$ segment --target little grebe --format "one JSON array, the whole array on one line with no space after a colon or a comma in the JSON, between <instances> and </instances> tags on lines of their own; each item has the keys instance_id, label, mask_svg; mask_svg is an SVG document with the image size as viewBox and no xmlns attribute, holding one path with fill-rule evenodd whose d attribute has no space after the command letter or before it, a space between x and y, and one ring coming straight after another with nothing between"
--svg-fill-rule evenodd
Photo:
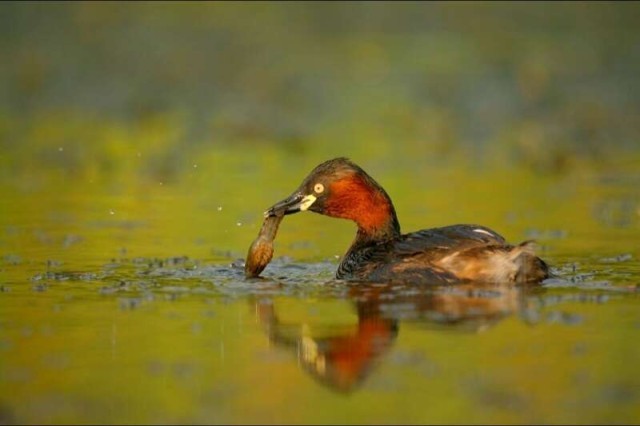
<instances>
[{"instance_id":1,"label":"little grebe","mask_svg":"<svg viewBox=\"0 0 640 426\"><path fill-rule=\"evenodd\" d=\"M463 224L423 230L403 235L391 199L383 188L361 168L346 158L337 158L318 165L291 196L273 206L265 212L265 217L285 215L307 210L333 217L349 219L357 223L358 230L354 241L337 269L336 279L382 282L392 281L437 284L470 281L499 282L539 282L549 276L548 265L534 254L533 243L528 241L515 246L508 244L502 236L483 226Z\"/></svg>"}]
</instances>

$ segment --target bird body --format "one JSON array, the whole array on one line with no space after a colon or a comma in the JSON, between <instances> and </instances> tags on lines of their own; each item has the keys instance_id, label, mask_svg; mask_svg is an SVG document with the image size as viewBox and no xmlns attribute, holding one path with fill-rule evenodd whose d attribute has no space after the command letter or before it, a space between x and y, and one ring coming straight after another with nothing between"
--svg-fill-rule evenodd
<instances>
[{"instance_id":1,"label":"bird body","mask_svg":"<svg viewBox=\"0 0 640 426\"><path fill-rule=\"evenodd\" d=\"M384 189L360 167L346 158L337 158L320 164L311 172L294 193L265 212L265 217L280 216L307 210L333 217L353 220L358 227L355 239L339 265L336 274L337 279L361 281L443 284L472 281L495 282L538 282L548 277L548 265L534 254L534 243L529 241L516 245L511 245L501 236L492 230L483 226L463 224L423 230L401 235L400 226L392 201Z\"/></svg>"}]
</instances>

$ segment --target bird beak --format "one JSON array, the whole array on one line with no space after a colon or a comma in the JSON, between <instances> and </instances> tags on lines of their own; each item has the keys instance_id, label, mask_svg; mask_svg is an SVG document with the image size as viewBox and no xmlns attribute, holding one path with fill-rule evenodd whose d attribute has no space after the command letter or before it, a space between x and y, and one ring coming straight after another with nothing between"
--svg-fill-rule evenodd
<instances>
[{"instance_id":1,"label":"bird beak","mask_svg":"<svg viewBox=\"0 0 640 426\"><path fill-rule=\"evenodd\" d=\"M294 192L291 196L275 204L264 213L264 217L277 216L281 216L295 213L306 210L318 199L313 194L306 195L300 192Z\"/></svg>"}]
</instances>

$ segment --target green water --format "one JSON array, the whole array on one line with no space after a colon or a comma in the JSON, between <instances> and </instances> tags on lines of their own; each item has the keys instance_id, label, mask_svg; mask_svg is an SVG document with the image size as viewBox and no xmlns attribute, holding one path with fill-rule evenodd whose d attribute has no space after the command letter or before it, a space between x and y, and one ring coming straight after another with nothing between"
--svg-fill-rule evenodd
<instances>
[{"instance_id":1,"label":"green water","mask_svg":"<svg viewBox=\"0 0 640 426\"><path fill-rule=\"evenodd\" d=\"M0 424L345 423L569 423L592 424L640 423L640 24L639 3L337 2L262 3L2 2L0 6ZM309 213L285 217L275 242L275 256L260 280L245 281L241 264L261 225L262 211L291 193L314 166L336 156L348 156L375 178L393 198L403 232L459 223L477 223L492 228L514 243L534 238L556 277L534 287L468 285L438 288L371 285L355 286L333 280L335 268L354 237L354 224Z\"/></svg>"},{"instance_id":2,"label":"green water","mask_svg":"<svg viewBox=\"0 0 640 426\"><path fill-rule=\"evenodd\" d=\"M526 423L553 422L602 423L639 421L640 336L639 255L640 222L637 171L616 174L578 173L554 179L533 179L528 172L470 172L463 169L365 167L385 186L395 202L404 232L448 223L477 222L493 227L513 241L536 237L543 257L559 276L536 288L463 286L443 289L348 285L332 280L333 273L354 232L353 224L308 213L285 218L276 242L276 256L259 281L244 281L241 261L261 224L261 211L293 189L309 168L299 165L284 168L260 166L261 160L240 160L233 180L214 154L197 168L207 179L195 177L183 185L125 186L85 183L74 187L63 182L24 189L3 189L0 365L2 421L25 423L245 423L336 422L359 423L416 422ZM295 164L287 155L274 158L273 163ZM463 195L457 192L458 181L470 183Z\"/></svg>"}]
</instances>

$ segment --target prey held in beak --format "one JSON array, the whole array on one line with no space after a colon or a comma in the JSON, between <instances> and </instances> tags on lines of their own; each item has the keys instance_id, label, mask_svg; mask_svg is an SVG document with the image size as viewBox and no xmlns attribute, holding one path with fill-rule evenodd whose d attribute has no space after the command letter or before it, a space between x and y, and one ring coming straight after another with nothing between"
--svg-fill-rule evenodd
<instances>
[{"instance_id":1,"label":"prey held in beak","mask_svg":"<svg viewBox=\"0 0 640 426\"><path fill-rule=\"evenodd\" d=\"M306 210L316 201L317 197L311 194L305 195L300 192L296 192L284 200L280 201L264 212L264 217L289 215L291 214Z\"/></svg>"}]
</instances>

